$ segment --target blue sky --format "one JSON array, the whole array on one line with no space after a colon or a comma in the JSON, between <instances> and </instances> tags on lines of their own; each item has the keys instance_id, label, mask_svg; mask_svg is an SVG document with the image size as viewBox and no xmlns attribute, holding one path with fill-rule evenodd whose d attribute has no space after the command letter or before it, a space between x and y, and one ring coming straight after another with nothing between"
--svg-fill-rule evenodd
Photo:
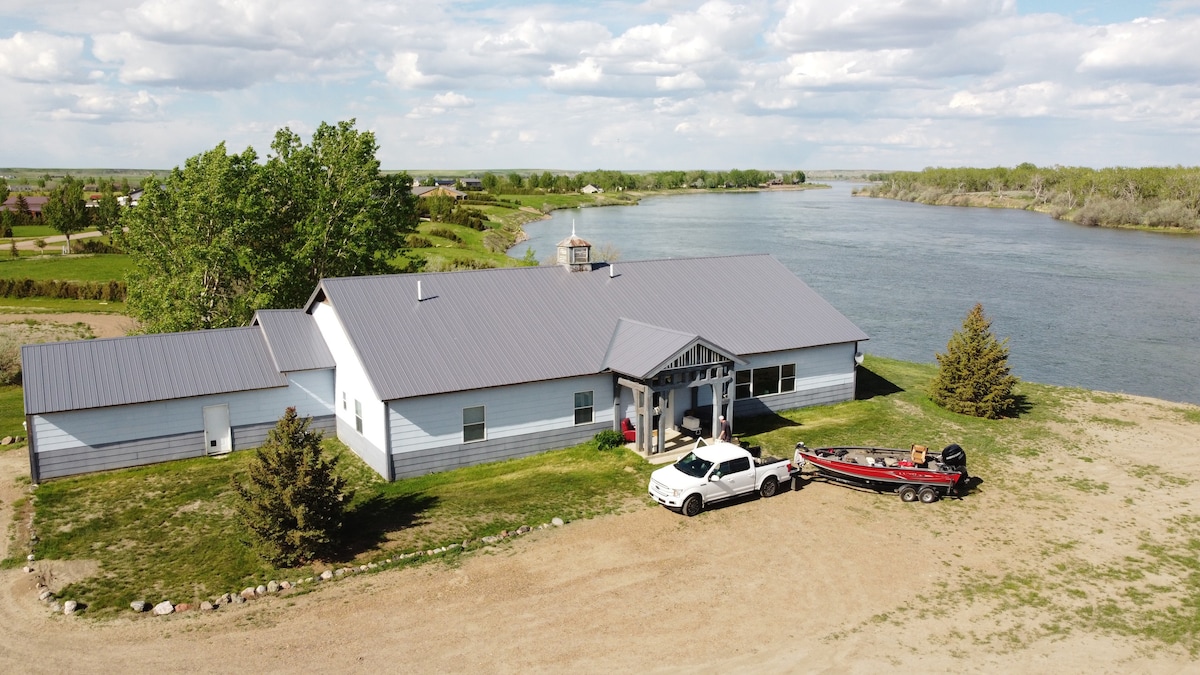
<instances>
[{"instance_id":1,"label":"blue sky","mask_svg":"<svg viewBox=\"0 0 1200 675\"><path fill-rule=\"evenodd\" d=\"M170 168L224 140L232 152L251 146L265 156L275 130L286 126L306 137L321 122L356 118L360 129L375 131L384 168L409 170L534 168L555 170L921 168L927 166L1051 165L1130 166L1200 164L1200 65L1195 46L1200 30L1200 0L1141 2L1049 0L839 0L711 1L663 0L528 3L502 0L449 3L358 0L138 0L6 0L0 7L0 76L6 101L0 108L0 166Z\"/></svg>"}]
</instances>

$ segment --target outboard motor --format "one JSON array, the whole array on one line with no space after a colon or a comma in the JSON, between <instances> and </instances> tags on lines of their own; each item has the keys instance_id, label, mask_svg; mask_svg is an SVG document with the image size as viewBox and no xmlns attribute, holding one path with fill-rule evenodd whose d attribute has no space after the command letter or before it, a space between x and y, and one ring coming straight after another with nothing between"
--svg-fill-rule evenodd
<instances>
[{"instance_id":1,"label":"outboard motor","mask_svg":"<svg viewBox=\"0 0 1200 675\"><path fill-rule=\"evenodd\" d=\"M959 483L965 482L969 477L967 472L965 451L957 444L950 444L944 448L941 454L942 463L952 468L961 472Z\"/></svg>"}]
</instances>

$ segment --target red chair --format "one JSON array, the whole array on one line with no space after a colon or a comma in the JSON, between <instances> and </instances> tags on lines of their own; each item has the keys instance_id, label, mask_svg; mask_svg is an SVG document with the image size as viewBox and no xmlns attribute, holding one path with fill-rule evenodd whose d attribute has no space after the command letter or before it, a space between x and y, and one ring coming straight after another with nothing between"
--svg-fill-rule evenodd
<instances>
[{"instance_id":1,"label":"red chair","mask_svg":"<svg viewBox=\"0 0 1200 675\"><path fill-rule=\"evenodd\" d=\"M636 434L636 430L632 422L627 418L623 418L621 422L621 431L626 442L635 442L637 438Z\"/></svg>"}]
</instances>

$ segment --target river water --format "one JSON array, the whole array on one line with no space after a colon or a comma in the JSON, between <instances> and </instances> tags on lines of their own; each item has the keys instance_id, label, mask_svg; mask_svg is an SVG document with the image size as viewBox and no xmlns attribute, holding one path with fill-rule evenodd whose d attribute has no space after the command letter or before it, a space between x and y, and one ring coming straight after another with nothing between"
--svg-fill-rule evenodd
<instances>
[{"instance_id":1,"label":"river water","mask_svg":"<svg viewBox=\"0 0 1200 675\"><path fill-rule=\"evenodd\" d=\"M526 225L530 239L512 250L518 258L531 246L541 261L553 255L556 243L570 234L573 220L577 233L597 247L611 243L625 260L770 252L872 337L861 349L869 353L912 361L933 362L976 301L981 302L997 337L1008 338L1013 373L1026 380L1200 403L1200 237L1082 227L1028 211L934 206L851 196L851 184L837 183L829 190L696 194L649 198L635 206L555 211L553 219ZM718 288L696 289L714 296L714 311L736 316L737 299Z\"/></svg>"}]
</instances>

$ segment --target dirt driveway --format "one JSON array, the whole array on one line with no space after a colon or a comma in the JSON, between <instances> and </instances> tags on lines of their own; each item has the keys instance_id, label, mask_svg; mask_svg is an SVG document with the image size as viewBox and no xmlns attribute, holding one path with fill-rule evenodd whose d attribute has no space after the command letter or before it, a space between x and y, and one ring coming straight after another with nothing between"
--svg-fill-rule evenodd
<instances>
[{"instance_id":1,"label":"dirt driveway","mask_svg":"<svg viewBox=\"0 0 1200 675\"><path fill-rule=\"evenodd\" d=\"M767 500L755 500L685 518L656 506L537 532L455 562L349 578L304 595L270 598L204 615L142 616L100 623L81 617L50 616L34 596L31 577L16 570L0 571L0 672L240 671L245 672L852 672L998 672L1159 673L1196 672L1197 664L1185 649L1085 622L1086 604L1120 596L1129 580L1099 574L1138 552L1139 541L1171 542L1187 518L1195 519L1200 475L1200 424L1187 421L1183 406L1133 397L1113 403L1078 402L1072 415L1083 428L1059 448L1045 448L1042 479L1062 488L1033 490L1019 464L993 472L968 499L921 505L817 482ZM25 471L23 451L0 453L0 499L5 513L22 492L13 479ZM1163 566L1157 583L1191 585ZM1077 564L1085 566L1078 576L1060 576Z\"/></svg>"}]
</instances>

